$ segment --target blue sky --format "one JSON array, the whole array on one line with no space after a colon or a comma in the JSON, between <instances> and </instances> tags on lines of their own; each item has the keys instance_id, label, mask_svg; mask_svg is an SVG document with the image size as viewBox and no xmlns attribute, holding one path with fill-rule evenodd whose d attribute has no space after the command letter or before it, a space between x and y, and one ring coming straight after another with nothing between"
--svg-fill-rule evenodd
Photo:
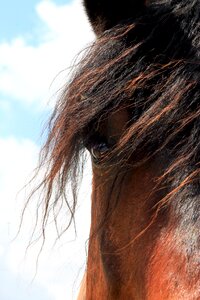
<instances>
[{"instance_id":1,"label":"blue sky","mask_svg":"<svg viewBox=\"0 0 200 300\"><path fill-rule=\"evenodd\" d=\"M0 41L9 41L14 37L21 34L25 35L27 39L31 39L32 43L38 42L34 40L36 31L39 30L40 23L37 16L35 8L40 1L36 0L20 0L16 1L10 0L2 1L1 0L0 19ZM63 5L68 3L73 0L56 0L53 2L59 5Z\"/></svg>"},{"instance_id":2,"label":"blue sky","mask_svg":"<svg viewBox=\"0 0 200 300\"><path fill-rule=\"evenodd\" d=\"M85 261L85 242L88 236L90 218L88 214L90 205L84 200L78 212L77 225L80 230L80 238L73 242L75 233L71 230L65 240L61 242L55 251L51 249L55 239L55 233L52 227L49 232L49 240L42 256L36 278L32 281L35 274L36 260L39 246L30 248L29 255L25 261L24 254L30 237L31 227L35 219L35 209L29 209L21 236L11 243L18 227L21 210L17 206L22 208L25 200L24 194L17 194L27 181L28 176L37 165L38 152L43 141L40 137L44 124L49 116L57 97L57 92L66 82L68 77L67 72L61 72L71 65L73 59L79 51L83 49L94 38L86 17L80 4L81 0L8 0L1 1L0 20L0 150L0 279L0 299L5 300L36 300L70 300L75 299L74 284L81 268ZM82 197L90 194L90 190L85 187L90 186L91 175L85 177L86 182L83 186Z\"/></svg>"},{"instance_id":3,"label":"blue sky","mask_svg":"<svg viewBox=\"0 0 200 300\"><path fill-rule=\"evenodd\" d=\"M3 1L1 4L0 17L1 22L0 33L1 41L4 40L10 40L17 35L22 34L29 34L34 31L33 30L34 27L37 26L37 18L35 10L35 6L40 1L30 0L29 1L23 0L16 1L10 0L6 0L8 1Z\"/></svg>"}]
</instances>

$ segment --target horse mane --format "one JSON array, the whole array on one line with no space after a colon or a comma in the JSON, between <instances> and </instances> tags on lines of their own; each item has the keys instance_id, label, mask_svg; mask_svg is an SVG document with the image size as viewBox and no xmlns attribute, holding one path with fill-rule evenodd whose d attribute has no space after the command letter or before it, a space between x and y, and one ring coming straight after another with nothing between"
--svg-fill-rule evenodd
<instances>
[{"instance_id":1,"label":"horse mane","mask_svg":"<svg viewBox=\"0 0 200 300\"><path fill-rule=\"evenodd\" d=\"M131 168L149 159L159 153L166 152L170 158L169 164L158 182L168 186L168 194L158 203L158 210L174 201L174 208L177 215L186 214L192 219L193 225L199 223L199 203L196 198L200 191L199 187L200 127L200 110L199 106L200 92L200 67L199 63L200 51L200 27L199 23L200 11L199 0L163 1L152 1L141 14L124 20L115 26L101 33L88 50L84 57L75 69L70 81L65 88L55 108L49 123L47 140L41 152L40 164L39 169L45 164L49 166L39 187L45 188L44 203L43 228L48 221L49 211L65 203L70 212L71 217L65 229L70 225L74 217L77 199L77 191L82 173L84 162L84 153L89 133L88 128L96 123L98 119L122 107L128 108L131 113L130 121L125 131L114 148L106 159L110 161L117 157L117 163L123 165L127 163L130 156L134 158ZM73 202L69 203L66 191L66 186L69 182L72 186Z\"/></svg>"}]
</instances>

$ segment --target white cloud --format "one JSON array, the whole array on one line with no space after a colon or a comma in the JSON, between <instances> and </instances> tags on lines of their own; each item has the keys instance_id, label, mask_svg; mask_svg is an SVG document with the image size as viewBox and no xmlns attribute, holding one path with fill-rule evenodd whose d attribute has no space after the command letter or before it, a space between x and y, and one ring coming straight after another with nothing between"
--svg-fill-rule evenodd
<instances>
[{"instance_id":1,"label":"white cloud","mask_svg":"<svg viewBox=\"0 0 200 300\"><path fill-rule=\"evenodd\" d=\"M3 245L0 245L0 257L3 256L5 250Z\"/></svg>"},{"instance_id":2,"label":"white cloud","mask_svg":"<svg viewBox=\"0 0 200 300\"><path fill-rule=\"evenodd\" d=\"M43 22L43 29L41 29L41 35L38 35L39 44L36 46L29 45L23 36L14 39L9 43L0 44L0 91L4 96L8 96L28 104L33 104L40 107L58 87L67 77L67 71L57 79L53 90L49 91L50 86L55 77L63 70L70 66L72 60L78 52L82 50L93 38L93 34L79 0L75 0L64 6L58 6L49 0L42 0L36 8L39 19Z\"/></svg>"},{"instance_id":3,"label":"white cloud","mask_svg":"<svg viewBox=\"0 0 200 300\"><path fill-rule=\"evenodd\" d=\"M0 139L0 197L1 201L0 218L0 236L1 240L0 251L0 263L2 259L8 270L22 281L27 282L27 290L33 286L41 286L53 300L58 300L75 299L84 269L84 264L86 260L85 243L88 237L90 221L90 205L91 173L90 166L88 165L80 194L80 206L76 215L78 239L75 239L73 227L63 237L54 248L52 247L56 238L56 232L53 224L48 227L47 238L46 243L41 255L38 266L38 271L32 284L28 287L35 275L37 257L41 243L37 243L28 249L27 255L25 255L26 250L33 228L35 220L35 205L37 202L37 196L26 212L22 230L15 240L11 241L17 231L19 225L21 210L25 202L26 194L24 190L16 196L17 193L28 179L31 172L34 168L36 164L38 153L38 148L31 140L25 140L19 141L13 138Z\"/></svg>"},{"instance_id":4,"label":"white cloud","mask_svg":"<svg viewBox=\"0 0 200 300\"><path fill-rule=\"evenodd\" d=\"M27 177L35 165L38 152L38 147L30 140L22 140L18 141L14 138L9 138L5 139L0 139L0 184L1 214L0 223L4 221L4 219L8 219L11 214L11 211L13 211L13 206L17 191L24 186ZM11 203L10 199L14 200Z\"/></svg>"}]
</instances>

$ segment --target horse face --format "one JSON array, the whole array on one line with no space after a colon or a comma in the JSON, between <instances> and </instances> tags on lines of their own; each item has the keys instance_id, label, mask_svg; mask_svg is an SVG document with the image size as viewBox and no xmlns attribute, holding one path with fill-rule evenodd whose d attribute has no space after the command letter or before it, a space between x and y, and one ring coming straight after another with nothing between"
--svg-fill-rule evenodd
<instances>
[{"instance_id":1,"label":"horse face","mask_svg":"<svg viewBox=\"0 0 200 300\"><path fill-rule=\"evenodd\" d=\"M130 167L134 158L130 157L128 164L122 166L115 163L110 168L110 163L102 160L102 156L107 155L109 146L104 153L99 146L100 154L96 156L90 148L93 165L92 221L91 226L91 234L87 270L87 296L92 299L98 295L102 300L105 296L109 299L148 299L152 300L163 299L189 299L193 294L198 300L198 280L197 253L186 262L185 249L179 247L185 239L189 241L189 237L182 229L176 218L171 211L172 207L163 207L159 211L157 208L169 191L167 187L159 186L159 178L167 168L169 158L166 152L160 153L140 166ZM97 132L100 136L104 136L106 141L114 140L116 144L130 124L130 115L126 109L122 109L108 116L98 123ZM189 275L193 265L197 266L193 280ZM196 231L196 239L198 235Z\"/></svg>"}]
</instances>

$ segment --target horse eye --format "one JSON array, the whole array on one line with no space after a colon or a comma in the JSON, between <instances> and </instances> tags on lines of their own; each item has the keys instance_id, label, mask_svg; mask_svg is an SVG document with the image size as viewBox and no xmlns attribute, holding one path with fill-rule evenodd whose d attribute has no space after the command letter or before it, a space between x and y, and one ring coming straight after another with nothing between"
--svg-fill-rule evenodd
<instances>
[{"instance_id":1,"label":"horse eye","mask_svg":"<svg viewBox=\"0 0 200 300\"><path fill-rule=\"evenodd\" d=\"M106 142L102 142L95 144L93 146L92 145L90 151L92 158L95 163L99 163L105 156L108 152L109 151L109 147L107 143Z\"/></svg>"},{"instance_id":2,"label":"horse eye","mask_svg":"<svg viewBox=\"0 0 200 300\"><path fill-rule=\"evenodd\" d=\"M93 162L97 164L101 162L105 157L113 146L114 144L113 140L110 138L105 137L100 135L96 132L96 133L90 136L84 144L88 151L90 152Z\"/></svg>"}]
</instances>

